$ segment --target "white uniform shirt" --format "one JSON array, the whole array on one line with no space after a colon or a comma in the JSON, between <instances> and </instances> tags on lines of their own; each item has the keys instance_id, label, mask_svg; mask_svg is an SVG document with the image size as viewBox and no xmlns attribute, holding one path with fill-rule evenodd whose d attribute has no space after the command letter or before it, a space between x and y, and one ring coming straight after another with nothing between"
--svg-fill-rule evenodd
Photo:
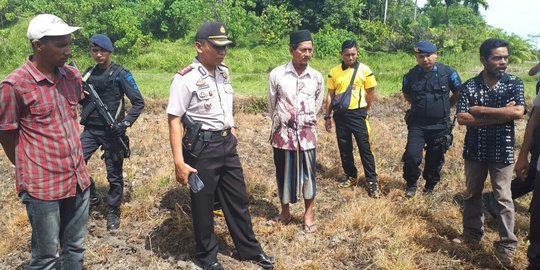
<instances>
[{"instance_id":1,"label":"white uniform shirt","mask_svg":"<svg viewBox=\"0 0 540 270\"><path fill-rule=\"evenodd\" d=\"M185 114L191 116L194 121L202 124L202 130L218 131L230 128L234 126L233 113L233 90L229 75L228 68L223 65L217 66L215 70L215 76L211 76L201 63L195 58L192 63L175 74L170 87L170 92L169 101L166 112L169 114L181 117Z\"/></svg>"}]
</instances>

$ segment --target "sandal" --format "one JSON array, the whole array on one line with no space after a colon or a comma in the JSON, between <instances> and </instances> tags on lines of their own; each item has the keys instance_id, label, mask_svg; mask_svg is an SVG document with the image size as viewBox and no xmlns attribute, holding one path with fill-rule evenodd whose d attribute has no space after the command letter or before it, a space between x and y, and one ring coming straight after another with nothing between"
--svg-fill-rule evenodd
<instances>
[{"instance_id":1,"label":"sandal","mask_svg":"<svg viewBox=\"0 0 540 270\"><path fill-rule=\"evenodd\" d=\"M317 225L318 224L314 223L310 225L306 224L304 224L304 232L307 233L313 233L317 231Z\"/></svg>"},{"instance_id":2,"label":"sandal","mask_svg":"<svg viewBox=\"0 0 540 270\"><path fill-rule=\"evenodd\" d=\"M280 224L284 225L288 225L292 220L293 219L292 215L285 219L282 219L278 217L272 220L268 220L266 223L269 225Z\"/></svg>"}]
</instances>

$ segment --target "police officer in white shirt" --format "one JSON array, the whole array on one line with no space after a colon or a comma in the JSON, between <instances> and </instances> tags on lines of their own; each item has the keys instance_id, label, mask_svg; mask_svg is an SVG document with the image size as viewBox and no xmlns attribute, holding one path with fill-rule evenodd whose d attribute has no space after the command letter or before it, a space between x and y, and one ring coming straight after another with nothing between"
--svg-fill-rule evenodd
<instances>
[{"instance_id":1,"label":"police officer in white shirt","mask_svg":"<svg viewBox=\"0 0 540 270\"><path fill-rule=\"evenodd\" d=\"M228 68L222 63L227 51L227 45L231 44L224 24L216 22L206 22L197 30L195 45L197 56L191 64L176 73L171 84L169 102L167 109L170 139L175 167L176 180L185 186L188 182L188 177L196 173L205 185L198 193L191 192L191 205L197 252L197 257L201 262L203 269L224 269L217 259L218 246L213 228L213 205L216 195L221 203L226 221L236 249L236 256L241 260L251 261L266 269L273 269L274 259L266 255L255 237L248 208L248 198L241 165L236 149L237 141L233 117L233 93ZM190 128L195 128L199 124L200 131L195 133L195 150L182 144L183 136L190 134ZM189 117L194 125L182 122Z\"/></svg>"}]
</instances>

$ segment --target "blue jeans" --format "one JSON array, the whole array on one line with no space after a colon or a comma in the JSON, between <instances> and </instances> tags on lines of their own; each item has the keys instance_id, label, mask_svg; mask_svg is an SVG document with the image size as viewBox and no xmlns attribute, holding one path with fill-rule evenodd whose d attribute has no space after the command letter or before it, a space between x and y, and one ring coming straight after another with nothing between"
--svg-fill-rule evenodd
<instances>
[{"instance_id":1,"label":"blue jeans","mask_svg":"<svg viewBox=\"0 0 540 270\"><path fill-rule=\"evenodd\" d=\"M52 201L46 201L37 199L30 196L26 191L21 194L22 201L26 206L27 213L32 229L31 247L32 253L29 269L56 269L57 255L60 247L60 261L62 269L83 269L84 243L88 218L89 200L89 189L82 191L77 186L77 192L75 197Z\"/></svg>"}]
</instances>

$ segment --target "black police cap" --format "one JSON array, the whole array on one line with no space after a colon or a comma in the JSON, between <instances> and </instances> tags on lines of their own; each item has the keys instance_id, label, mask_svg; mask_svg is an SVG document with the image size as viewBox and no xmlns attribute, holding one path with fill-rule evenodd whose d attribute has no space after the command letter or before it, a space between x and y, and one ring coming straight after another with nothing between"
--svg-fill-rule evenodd
<instances>
[{"instance_id":1,"label":"black police cap","mask_svg":"<svg viewBox=\"0 0 540 270\"><path fill-rule=\"evenodd\" d=\"M224 24L220 22L206 22L198 28L196 35L196 40L206 40L213 44L217 46L225 46L233 43L230 39L229 41L227 34L227 30Z\"/></svg>"}]
</instances>

